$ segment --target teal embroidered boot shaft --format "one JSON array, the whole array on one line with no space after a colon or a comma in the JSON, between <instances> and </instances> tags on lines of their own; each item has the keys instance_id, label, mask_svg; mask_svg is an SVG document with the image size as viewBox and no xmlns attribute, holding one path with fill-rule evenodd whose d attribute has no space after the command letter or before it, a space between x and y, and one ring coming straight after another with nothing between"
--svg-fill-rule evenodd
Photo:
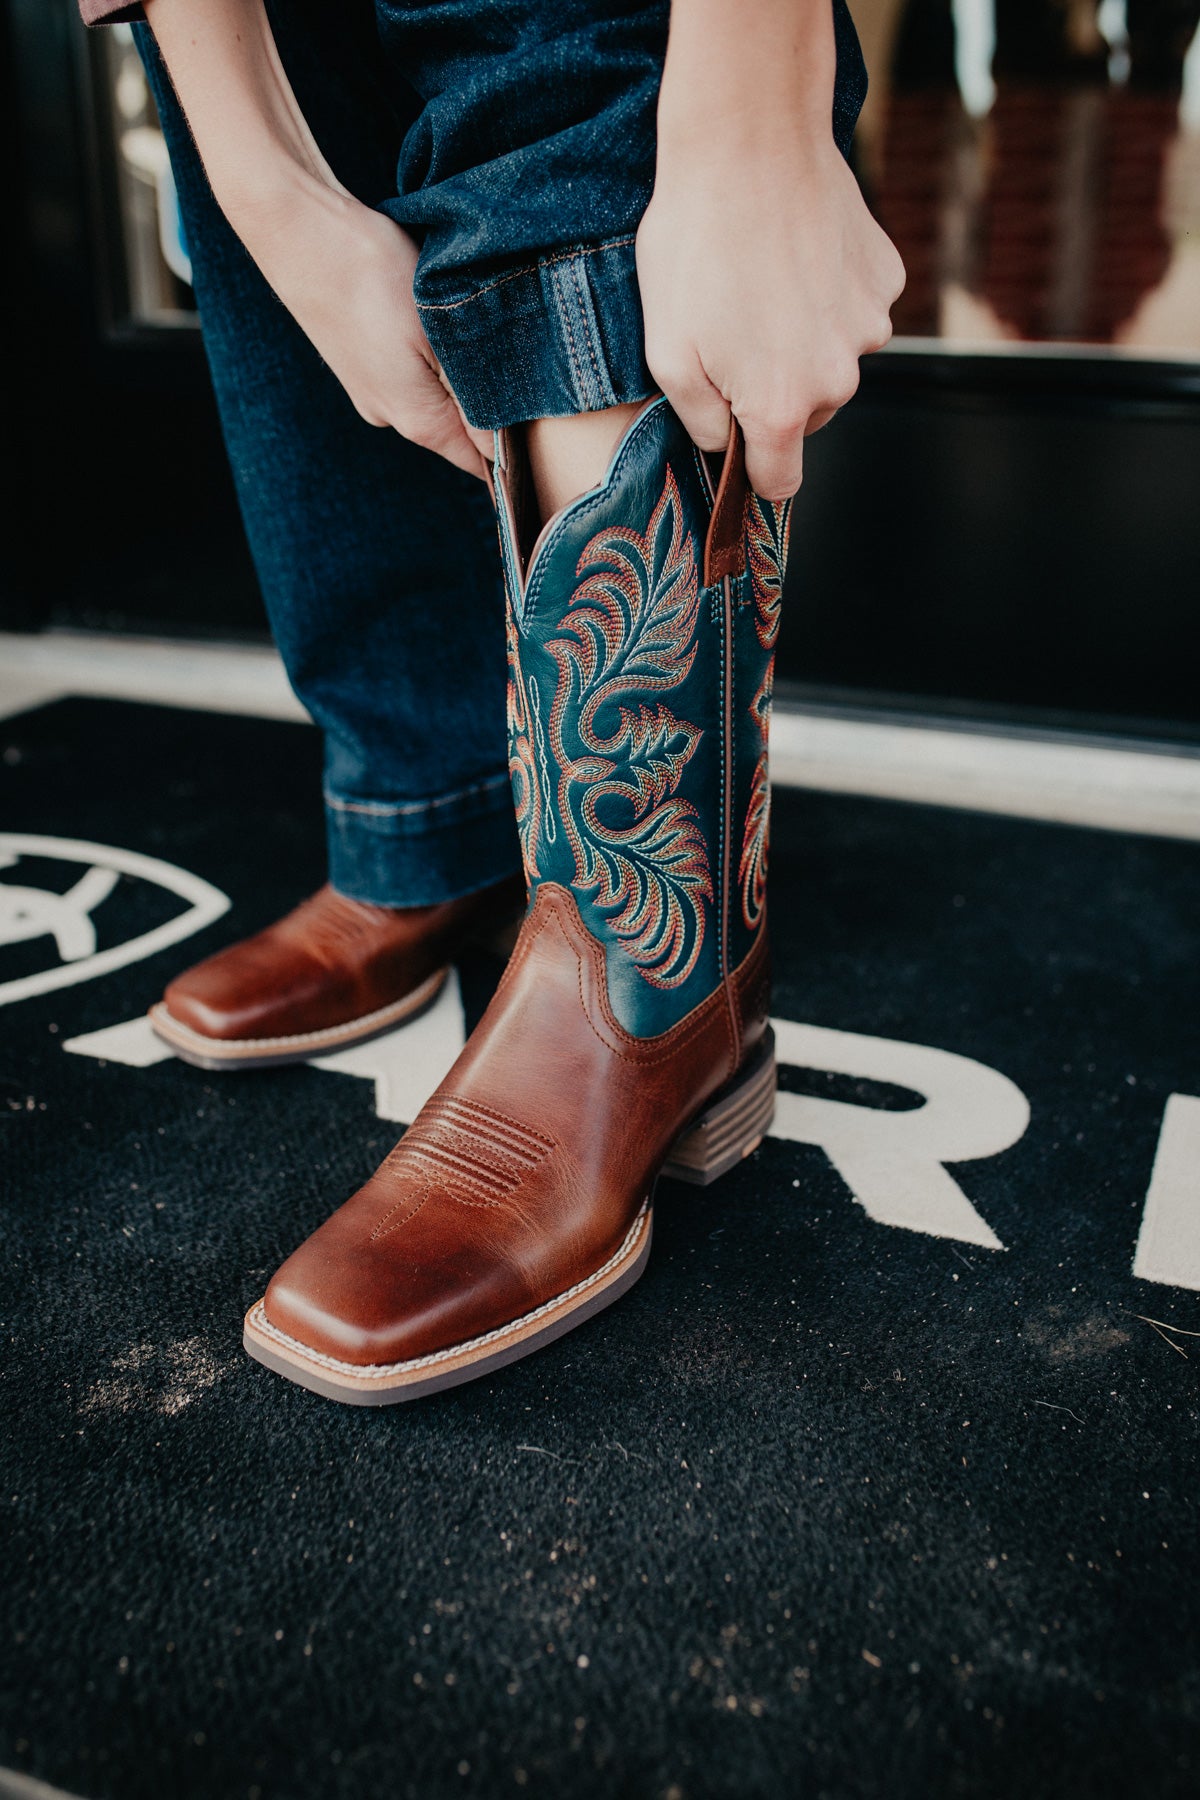
<instances>
[{"instance_id":1,"label":"teal embroidered boot shaft","mask_svg":"<svg viewBox=\"0 0 1200 1800\"><path fill-rule=\"evenodd\" d=\"M508 485L504 439L497 442L498 498L508 601L510 767L531 900L542 881L571 889L586 926L606 947L610 999L624 1026L640 1038L670 1028L745 959L764 922L769 799L767 740L790 510L746 494L739 435L731 446L726 476L727 516L715 518L709 469L664 399L647 407L626 434L603 487L575 502L544 534L525 585L519 575L520 520Z\"/></svg>"},{"instance_id":2,"label":"teal embroidered boot shaft","mask_svg":"<svg viewBox=\"0 0 1200 1800\"><path fill-rule=\"evenodd\" d=\"M759 1143L773 1115L775 1085L765 907L768 804L766 741L788 515L747 495L740 435L735 426L715 495L708 468L664 399L648 403L622 438L603 484L553 518L526 556L525 467L512 441L498 441L494 478L508 592L510 761L530 899L513 956L490 1007L451 1072L377 1174L285 1263L245 1322L250 1354L305 1386L355 1404L387 1404L468 1380L534 1350L614 1301L640 1274L649 1256L654 1188L661 1173L704 1183L725 1172Z\"/></svg>"}]
</instances>

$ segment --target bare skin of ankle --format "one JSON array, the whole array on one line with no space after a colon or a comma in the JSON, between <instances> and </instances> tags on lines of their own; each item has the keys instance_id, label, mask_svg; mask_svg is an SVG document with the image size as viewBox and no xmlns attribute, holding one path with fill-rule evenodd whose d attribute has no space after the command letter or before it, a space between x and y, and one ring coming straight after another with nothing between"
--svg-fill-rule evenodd
<instances>
[{"instance_id":1,"label":"bare skin of ankle","mask_svg":"<svg viewBox=\"0 0 1200 1800\"><path fill-rule=\"evenodd\" d=\"M547 418L531 422L526 426L526 445L541 524L572 501L601 483L618 441L645 402L623 404L601 411L559 418Z\"/></svg>"}]
</instances>

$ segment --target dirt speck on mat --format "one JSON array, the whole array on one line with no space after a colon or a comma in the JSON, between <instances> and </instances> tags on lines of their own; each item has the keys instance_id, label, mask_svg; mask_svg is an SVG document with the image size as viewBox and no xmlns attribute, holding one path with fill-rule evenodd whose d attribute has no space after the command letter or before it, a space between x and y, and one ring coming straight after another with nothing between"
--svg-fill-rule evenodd
<instances>
[{"instance_id":1,"label":"dirt speck on mat","mask_svg":"<svg viewBox=\"0 0 1200 1800\"><path fill-rule=\"evenodd\" d=\"M1128 1343L1130 1332L1115 1325L1101 1313L1094 1313L1067 1328L1060 1321L1062 1308L1050 1305L1044 1318L1026 1320L1024 1336L1044 1352L1051 1363L1074 1362L1105 1354Z\"/></svg>"},{"instance_id":2,"label":"dirt speck on mat","mask_svg":"<svg viewBox=\"0 0 1200 1800\"><path fill-rule=\"evenodd\" d=\"M221 1365L204 1338L196 1336L159 1345L147 1341L133 1346L112 1361L111 1374L93 1383L82 1401L81 1411L88 1415L152 1411L168 1417L179 1413L224 1377L232 1365Z\"/></svg>"}]
</instances>

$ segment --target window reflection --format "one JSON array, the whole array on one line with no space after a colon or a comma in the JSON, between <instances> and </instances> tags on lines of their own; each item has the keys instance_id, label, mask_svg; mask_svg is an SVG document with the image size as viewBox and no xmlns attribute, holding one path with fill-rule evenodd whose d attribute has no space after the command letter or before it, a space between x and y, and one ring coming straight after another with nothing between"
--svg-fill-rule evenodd
<instances>
[{"instance_id":1,"label":"window reflection","mask_svg":"<svg viewBox=\"0 0 1200 1800\"><path fill-rule=\"evenodd\" d=\"M909 282L893 314L897 336L984 347L1047 343L1111 346L1153 355L1200 355L1200 0L851 0L872 81L855 143L859 172L870 199L905 260ZM128 28L105 31L100 102L112 122L120 218L116 222L128 314L143 323L168 324L194 320L189 268L166 151Z\"/></svg>"},{"instance_id":2,"label":"window reflection","mask_svg":"<svg viewBox=\"0 0 1200 1800\"><path fill-rule=\"evenodd\" d=\"M876 211L906 260L909 284L893 315L898 335L984 347L1039 342L1110 346L1157 355L1200 354L1200 0L873 0L855 0L854 10L873 82L856 141L860 173Z\"/></svg>"},{"instance_id":3,"label":"window reflection","mask_svg":"<svg viewBox=\"0 0 1200 1800\"><path fill-rule=\"evenodd\" d=\"M117 294L110 296L109 313L142 324L166 326L195 323L195 302L190 290L191 270L170 163L149 90L129 25L119 24L97 34L101 75L99 103L108 118L105 138L115 149L117 218L106 224L118 256L121 272Z\"/></svg>"}]
</instances>

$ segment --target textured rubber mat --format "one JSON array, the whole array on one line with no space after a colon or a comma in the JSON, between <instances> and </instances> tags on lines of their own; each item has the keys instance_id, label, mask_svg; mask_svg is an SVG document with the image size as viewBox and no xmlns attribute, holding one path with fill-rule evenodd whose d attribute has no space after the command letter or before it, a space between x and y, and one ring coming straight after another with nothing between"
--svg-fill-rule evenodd
<instances>
[{"instance_id":1,"label":"textured rubber mat","mask_svg":"<svg viewBox=\"0 0 1200 1800\"><path fill-rule=\"evenodd\" d=\"M421 1024L327 1066L218 1078L157 1055L138 1020L174 969L272 918L322 879L317 735L303 727L72 700L0 724L0 1060L3 1169L0 1397L0 1762L86 1796L340 1800L519 1795L851 1797L1193 1795L1200 1780L1197 1489L1200 1245L1200 854L1194 846L840 797L777 793L772 891L783 1086L773 1137L711 1190L662 1185L649 1272L622 1303L547 1351L474 1386L383 1413L338 1408L274 1377L241 1353L241 1316L279 1260L374 1167L484 1004L498 965L478 956Z\"/></svg>"}]
</instances>

